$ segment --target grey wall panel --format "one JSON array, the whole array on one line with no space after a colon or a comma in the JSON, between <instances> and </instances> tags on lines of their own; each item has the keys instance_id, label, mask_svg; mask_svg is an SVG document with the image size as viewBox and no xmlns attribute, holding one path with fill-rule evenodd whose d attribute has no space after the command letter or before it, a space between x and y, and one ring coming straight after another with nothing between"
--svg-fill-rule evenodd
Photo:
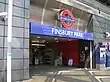
<instances>
[{"instance_id":1,"label":"grey wall panel","mask_svg":"<svg viewBox=\"0 0 110 82\"><path fill-rule=\"evenodd\" d=\"M94 26L94 30L93 28L94 32L96 32L100 33L104 31L102 28Z\"/></svg>"},{"instance_id":2,"label":"grey wall panel","mask_svg":"<svg viewBox=\"0 0 110 82\"><path fill-rule=\"evenodd\" d=\"M15 7L14 5L13 10L13 15L20 16L20 17L24 17L24 13L25 13L23 8Z\"/></svg>"},{"instance_id":3,"label":"grey wall panel","mask_svg":"<svg viewBox=\"0 0 110 82\"><path fill-rule=\"evenodd\" d=\"M12 23L13 21L13 26L22 27L24 27L24 19L19 17L13 17L12 21L13 19ZM5 25L8 25L6 20Z\"/></svg>"},{"instance_id":4,"label":"grey wall panel","mask_svg":"<svg viewBox=\"0 0 110 82\"><path fill-rule=\"evenodd\" d=\"M12 33L14 34L11 34L15 37L23 37L23 32L24 28L19 28L13 27Z\"/></svg>"},{"instance_id":5,"label":"grey wall panel","mask_svg":"<svg viewBox=\"0 0 110 82\"><path fill-rule=\"evenodd\" d=\"M0 71L3 71L4 65L3 61L4 62L3 60L0 60L0 66L1 64L0 69Z\"/></svg>"},{"instance_id":6,"label":"grey wall panel","mask_svg":"<svg viewBox=\"0 0 110 82\"><path fill-rule=\"evenodd\" d=\"M1 3L0 4L0 12L4 12L5 6L5 4Z\"/></svg>"},{"instance_id":7,"label":"grey wall panel","mask_svg":"<svg viewBox=\"0 0 110 82\"><path fill-rule=\"evenodd\" d=\"M29 69L24 69L24 79L29 79Z\"/></svg>"},{"instance_id":8,"label":"grey wall panel","mask_svg":"<svg viewBox=\"0 0 110 82\"><path fill-rule=\"evenodd\" d=\"M12 58L23 58L23 49L12 49Z\"/></svg>"},{"instance_id":9,"label":"grey wall panel","mask_svg":"<svg viewBox=\"0 0 110 82\"><path fill-rule=\"evenodd\" d=\"M25 9L25 18L29 18L30 16L29 10L30 11L29 9Z\"/></svg>"},{"instance_id":10,"label":"grey wall panel","mask_svg":"<svg viewBox=\"0 0 110 82\"><path fill-rule=\"evenodd\" d=\"M17 60L13 59L11 61L12 63L11 68L12 66L12 70L19 70L23 69L23 59L15 59ZM7 60L4 60L4 70L8 69L7 68Z\"/></svg>"},{"instance_id":11,"label":"grey wall panel","mask_svg":"<svg viewBox=\"0 0 110 82\"><path fill-rule=\"evenodd\" d=\"M23 38L12 38L12 48L23 48ZM7 47L7 37L5 37L5 43L4 47Z\"/></svg>"},{"instance_id":12,"label":"grey wall panel","mask_svg":"<svg viewBox=\"0 0 110 82\"><path fill-rule=\"evenodd\" d=\"M5 4L1 3L0 4L0 12L4 12L5 8ZM0 19L0 24L4 24L5 23L1 20Z\"/></svg>"},{"instance_id":13,"label":"grey wall panel","mask_svg":"<svg viewBox=\"0 0 110 82\"><path fill-rule=\"evenodd\" d=\"M16 82L16 79L18 81L23 79L23 70L14 70L16 71L12 71L12 80L15 82Z\"/></svg>"},{"instance_id":14,"label":"grey wall panel","mask_svg":"<svg viewBox=\"0 0 110 82\"><path fill-rule=\"evenodd\" d=\"M3 72L0 72L0 82L3 82L4 77Z\"/></svg>"},{"instance_id":15,"label":"grey wall panel","mask_svg":"<svg viewBox=\"0 0 110 82\"><path fill-rule=\"evenodd\" d=\"M29 59L24 59L24 69L30 68L29 67Z\"/></svg>"},{"instance_id":16,"label":"grey wall panel","mask_svg":"<svg viewBox=\"0 0 110 82\"><path fill-rule=\"evenodd\" d=\"M29 10L30 6L30 0L25 0L25 8L28 8Z\"/></svg>"},{"instance_id":17,"label":"grey wall panel","mask_svg":"<svg viewBox=\"0 0 110 82\"><path fill-rule=\"evenodd\" d=\"M22 18L17 17L13 17L13 26L22 27L24 27L24 19Z\"/></svg>"},{"instance_id":18,"label":"grey wall panel","mask_svg":"<svg viewBox=\"0 0 110 82\"><path fill-rule=\"evenodd\" d=\"M12 58L23 58L23 49L12 49ZM4 48L4 59L8 58L7 57L7 48Z\"/></svg>"},{"instance_id":19,"label":"grey wall panel","mask_svg":"<svg viewBox=\"0 0 110 82\"><path fill-rule=\"evenodd\" d=\"M3 48L0 48L0 59L3 59Z\"/></svg>"},{"instance_id":20,"label":"grey wall panel","mask_svg":"<svg viewBox=\"0 0 110 82\"><path fill-rule=\"evenodd\" d=\"M0 2L6 3L5 2L5 0L0 0Z\"/></svg>"},{"instance_id":21,"label":"grey wall panel","mask_svg":"<svg viewBox=\"0 0 110 82\"><path fill-rule=\"evenodd\" d=\"M3 37L0 37L0 47L3 47Z\"/></svg>"},{"instance_id":22,"label":"grey wall panel","mask_svg":"<svg viewBox=\"0 0 110 82\"><path fill-rule=\"evenodd\" d=\"M29 50L29 39L24 39L24 48L28 48Z\"/></svg>"},{"instance_id":23,"label":"grey wall panel","mask_svg":"<svg viewBox=\"0 0 110 82\"><path fill-rule=\"evenodd\" d=\"M109 26L110 24L110 20L106 20L106 22Z\"/></svg>"},{"instance_id":24,"label":"grey wall panel","mask_svg":"<svg viewBox=\"0 0 110 82\"><path fill-rule=\"evenodd\" d=\"M13 4L20 7L24 7L24 0L13 0ZM8 0L6 0L6 3L8 3Z\"/></svg>"},{"instance_id":25,"label":"grey wall panel","mask_svg":"<svg viewBox=\"0 0 110 82\"><path fill-rule=\"evenodd\" d=\"M4 47L7 47L7 37L3 37L5 38L4 45Z\"/></svg>"},{"instance_id":26,"label":"grey wall panel","mask_svg":"<svg viewBox=\"0 0 110 82\"><path fill-rule=\"evenodd\" d=\"M24 58L29 58L29 49L24 49Z\"/></svg>"},{"instance_id":27,"label":"grey wall panel","mask_svg":"<svg viewBox=\"0 0 110 82\"><path fill-rule=\"evenodd\" d=\"M29 30L29 20L27 19L25 19L25 27L23 28L28 28Z\"/></svg>"},{"instance_id":28,"label":"grey wall panel","mask_svg":"<svg viewBox=\"0 0 110 82\"><path fill-rule=\"evenodd\" d=\"M0 25L0 36L4 36L4 26Z\"/></svg>"},{"instance_id":29,"label":"grey wall panel","mask_svg":"<svg viewBox=\"0 0 110 82\"><path fill-rule=\"evenodd\" d=\"M19 7L13 6L13 15L21 17L24 17L24 9ZM6 10L8 13L8 5L6 5Z\"/></svg>"},{"instance_id":30,"label":"grey wall panel","mask_svg":"<svg viewBox=\"0 0 110 82\"><path fill-rule=\"evenodd\" d=\"M23 59L20 59L16 60L12 60L12 70L15 69L23 69Z\"/></svg>"},{"instance_id":31,"label":"grey wall panel","mask_svg":"<svg viewBox=\"0 0 110 82\"><path fill-rule=\"evenodd\" d=\"M25 38L29 38L29 29L24 29L24 36Z\"/></svg>"},{"instance_id":32,"label":"grey wall panel","mask_svg":"<svg viewBox=\"0 0 110 82\"><path fill-rule=\"evenodd\" d=\"M104 28L106 28L106 23L101 22L94 20L93 25L97 27Z\"/></svg>"},{"instance_id":33,"label":"grey wall panel","mask_svg":"<svg viewBox=\"0 0 110 82\"><path fill-rule=\"evenodd\" d=\"M103 39L100 39L94 38L94 43L103 42L105 41L104 37Z\"/></svg>"},{"instance_id":34,"label":"grey wall panel","mask_svg":"<svg viewBox=\"0 0 110 82\"><path fill-rule=\"evenodd\" d=\"M94 15L96 16L94 16L95 20L96 20L103 23L106 23L104 18L99 16Z\"/></svg>"},{"instance_id":35,"label":"grey wall panel","mask_svg":"<svg viewBox=\"0 0 110 82\"><path fill-rule=\"evenodd\" d=\"M23 38L12 38L12 48L23 48Z\"/></svg>"}]
</instances>

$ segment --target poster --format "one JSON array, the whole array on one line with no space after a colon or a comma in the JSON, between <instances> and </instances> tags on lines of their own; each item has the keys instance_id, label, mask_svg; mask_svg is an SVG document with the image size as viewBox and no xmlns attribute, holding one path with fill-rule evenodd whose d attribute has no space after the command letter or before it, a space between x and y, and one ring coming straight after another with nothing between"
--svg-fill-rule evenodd
<instances>
[{"instance_id":1,"label":"poster","mask_svg":"<svg viewBox=\"0 0 110 82\"><path fill-rule=\"evenodd\" d=\"M110 67L110 52L108 52L106 56L106 66L109 67Z\"/></svg>"},{"instance_id":2,"label":"poster","mask_svg":"<svg viewBox=\"0 0 110 82\"><path fill-rule=\"evenodd\" d=\"M105 47L100 47L100 64L105 64L106 54L105 55L106 50Z\"/></svg>"}]
</instances>

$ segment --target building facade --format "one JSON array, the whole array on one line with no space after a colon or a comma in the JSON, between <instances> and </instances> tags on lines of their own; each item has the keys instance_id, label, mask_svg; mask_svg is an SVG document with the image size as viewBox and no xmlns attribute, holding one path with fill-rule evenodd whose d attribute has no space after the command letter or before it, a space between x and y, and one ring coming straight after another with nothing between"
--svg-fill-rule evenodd
<instances>
[{"instance_id":1,"label":"building facade","mask_svg":"<svg viewBox=\"0 0 110 82\"><path fill-rule=\"evenodd\" d=\"M13 35L12 40L12 82L19 81L24 79L28 79L29 77L29 13L30 1L28 0L13 0L13 25L12 23L13 28L11 29L13 29L12 34ZM7 25L7 20L5 21L0 20L0 66L1 64L0 69L0 82L6 82L7 77L6 76L7 72L6 74L7 61L6 63L7 57L7 28L8 30ZM0 0L0 12L7 12L8 8L8 0Z\"/></svg>"},{"instance_id":2,"label":"building facade","mask_svg":"<svg viewBox=\"0 0 110 82\"><path fill-rule=\"evenodd\" d=\"M73 4L71 4L72 0L64 0L61 2L62 0L23 0L12 0L14 1L13 4L13 28L12 47L12 82L19 81L21 81L25 79L29 79L29 35L29 22L39 22L42 24L46 24L58 26L61 26L59 22L55 20L55 12L56 14L59 8L60 10L61 3L64 4L62 8L65 9L69 8L72 10L73 14L77 20L76 21L75 26L79 28L75 28L76 30L80 30L84 32L93 32L94 36L94 43L109 41L109 38L104 38L103 36L103 32L110 32L110 27L109 29L110 22L109 18L110 18L109 14L110 8L107 7L94 0L85 0L81 3L78 3L72 7L72 5L77 2L73 2ZM6 73L7 47L7 20L5 21L0 20L0 82L6 82ZM8 6L8 0L0 0L0 12L7 12ZM45 3L52 4L46 6L46 11L45 8ZM95 55L93 57L93 61L95 62ZM83 2L83 4L86 4L83 7L81 6ZM35 2L35 1L39 1L39 4ZM81 1L83 0L77 0L77 1ZM89 21L90 19L91 21L91 22ZM66 5L64 5L65 4L66 2ZM56 7L59 6L58 8ZM90 8L95 8L93 9ZM57 2L55 1L59 1ZM30 3L31 1L31 5ZM89 4L89 8L88 6ZM68 1L70 2L67 2ZM88 2L85 2L86 1ZM105 14L106 13L108 14ZM95 65L94 66L95 68Z\"/></svg>"}]
</instances>

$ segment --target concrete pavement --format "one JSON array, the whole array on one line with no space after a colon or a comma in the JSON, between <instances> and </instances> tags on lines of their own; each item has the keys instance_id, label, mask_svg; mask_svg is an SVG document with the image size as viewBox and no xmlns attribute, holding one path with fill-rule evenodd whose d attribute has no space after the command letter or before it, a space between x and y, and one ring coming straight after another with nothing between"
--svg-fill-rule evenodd
<instances>
[{"instance_id":1,"label":"concrete pavement","mask_svg":"<svg viewBox=\"0 0 110 82\"><path fill-rule=\"evenodd\" d=\"M103 71L99 72L101 71L98 72L97 70L90 70L78 68L68 67L62 67L46 66L35 66L31 68L30 69L30 77L31 79L23 82L110 82L109 79L110 71L108 72ZM99 75L101 76L105 75L104 76L108 73L108 77L104 78L101 78L99 81Z\"/></svg>"},{"instance_id":2,"label":"concrete pavement","mask_svg":"<svg viewBox=\"0 0 110 82\"><path fill-rule=\"evenodd\" d=\"M110 82L110 69L106 70L108 69L102 70L89 70L88 68L88 72L92 74L91 75L95 77L99 82Z\"/></svg>"}]
</instances>

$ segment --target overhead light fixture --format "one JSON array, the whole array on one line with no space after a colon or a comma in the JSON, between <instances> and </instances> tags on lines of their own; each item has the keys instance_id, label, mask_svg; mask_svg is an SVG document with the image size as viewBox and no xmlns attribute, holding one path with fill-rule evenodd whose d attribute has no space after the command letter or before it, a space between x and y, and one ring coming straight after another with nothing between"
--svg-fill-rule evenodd
<instances>
[{"instance_id":1,"label":"overhead light fixture","mask_svg":"<svg viewBox=\"0 0 110 82\"><path fill-rule=\"evenodd\" d=\"M38 40L36 41L31 41L34 42L39 42L37 43L41 42Z\"/></svg>"},{"instance_id":2,"label":"overhead light fixture","mask_svg":"<svg viewBox=\"0 0 110 82\"><path fill-rule=\"evenodd\" d=\"M40 36L36 37L39 38L40 38Z\"/></svg>"},{"instance_id":3,"label":"overhead light fixture","mask_svg":"<svg viewBox=\"0 0 110 82\"><path fill-rule=\"evenodd\" d=\"M58 42L60 41L55 41Z\"/></svg>"},{"instance_id":4,"label":"overhead light fixture","mask_svg":"<svg viewBox=\"0 0 110 82\"><path fill-rule=\"evenodd\" d=\"M43 44L32 44L32 46L46 46Z\"/></svg>"},{"instance_id":5,"label":"overhead light fixture","mask_svg":"<svg viewBox=\"0 0 110 82\"><path fill-rule=\"evenodd\" d=\"M71 39L67 40L70 41L71 41Z\"/></svg>"},{"instance_id":6,"label":"overhead light fixture","mask_svg":"<svg viewBox=\"0 0 110 82\"><path fill-rule=\"evenodd\" d=\"M59 9L54 8L50 8L54 11L60 12L58 11L62 10L58 8Z\"/></svg>"},{"instance_id":7,"label":"overhead light fixture","mask_svg":"<svg viewBox=\"0 0 110 82\"><path fill-rule=\"evenodd\" d=\"M55 40L58 40L58 38L55 38Z\"/></svg>"}]
</instances>

